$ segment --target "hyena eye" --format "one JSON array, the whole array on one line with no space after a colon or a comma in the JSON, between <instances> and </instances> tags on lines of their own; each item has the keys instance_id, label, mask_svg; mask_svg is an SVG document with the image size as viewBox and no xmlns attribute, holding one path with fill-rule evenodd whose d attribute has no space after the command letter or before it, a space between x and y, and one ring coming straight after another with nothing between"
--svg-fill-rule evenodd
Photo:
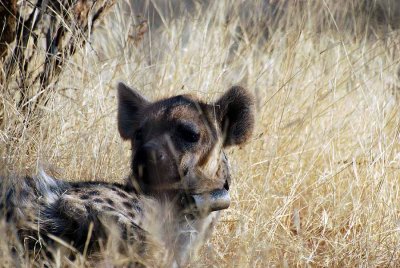
<instances>
[{"instance_id":1,"label":"hyena eye","mask_svg":"<svg viewBox=\"0 0 400 268\"><path fill-rule=\"evenodd\" d=\"M198 130L197 130L195 126L183 124L180 124L177 129L178 134L182 137L181 138L187 142L193 143L198 142L200 138L200 134Z\"/></svg>"}]
</instances>

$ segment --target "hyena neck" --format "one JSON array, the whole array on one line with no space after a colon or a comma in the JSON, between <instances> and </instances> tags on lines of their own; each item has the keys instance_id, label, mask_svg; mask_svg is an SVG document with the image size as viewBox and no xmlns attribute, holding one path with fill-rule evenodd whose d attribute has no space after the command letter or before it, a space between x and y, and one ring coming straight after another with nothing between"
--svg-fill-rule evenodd
<instances>
[{"instance_id":1,"label":"hyena neck","mask_svg":"<svg viewBox=\"0 0 400 268\"><path fill-rule=\"evenodd\" d=\"M200 245L209 235L210 229L218 217L219 212L213 212L207 215L202 215L201 217L197 214L189 213L185 208L185 202L182 202L182 194L178 191L153 191L144 193L137 182L134 176L130 175L127 179L123 189L128 192L133 192L141 194L155 202L152 202L152 212L145 215L146 226L151 227L151 233L155 234L156 239L162 243L171 250L176 263L183 264L187 263L191 255L195 255Z\"/></svg>"},{"instance_id":2,"label":"hyena neck","mask_svg":"<svg viewBox=\"0 0 400 268\"><path fill-rule=\"evenodd\" d=\"M170 212L174 212L174 214L179 214L178 211L182 209L180 202L181 196L179 192L174 190L168 191L165 190L161 191L150 191L140 184L133 174L130 174L122 187L126 192L138 194L152 199L158 202L160 206L168 208Z\"/></svg>"}]
</instances>

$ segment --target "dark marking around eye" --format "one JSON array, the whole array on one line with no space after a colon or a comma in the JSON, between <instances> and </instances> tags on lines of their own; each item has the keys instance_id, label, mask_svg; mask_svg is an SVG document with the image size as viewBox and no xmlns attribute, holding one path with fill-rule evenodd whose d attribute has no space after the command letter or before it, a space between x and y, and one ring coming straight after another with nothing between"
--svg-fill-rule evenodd
<instances>
[{"instance_id":1,"label":"dark marking around eye","mask_svg":"<svg viewBox=\"0 0 400 268\"><path fill-rule=\"evenodd\" d=\"M196 126L195 126L191 124L179 124L177 128L177 131L178 133L182 138L184 140L187 142L192 143L199 141L200 137L200 133Z\"/></svg>"}]
</instances>

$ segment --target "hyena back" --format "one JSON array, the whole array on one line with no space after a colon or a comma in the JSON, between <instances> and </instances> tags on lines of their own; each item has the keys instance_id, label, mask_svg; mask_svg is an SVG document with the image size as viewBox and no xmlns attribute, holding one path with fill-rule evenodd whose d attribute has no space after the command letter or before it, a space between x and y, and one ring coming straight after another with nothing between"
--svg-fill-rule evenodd
<instances>
[{"instance_id":1,"label":"hyena back","mask_svg":"<svg viewBox=\"0 0 400 268\"><path fill-rule=\"evenodd\" d=\"M220 211L229 207L229 188L231 180L228 162L223 148L242 144L249 139L254 125L253 100L250 94L241 87L232 87L214 103L208 104L188 95L181 95L152 102L147 100L136 91L119 82L118 89L118 128L122 138L132 143L131 174L124 183L86 182L69 182L52 178L42 172L37 177L12 178L0 180L1 190L0 216L14 229L28 251L36 250L38 241L49 248L61 239L79 252L91 254L99 251L102 244L107 242L112 232L118 231L119 238L137 247L139 254L145 254L147 242L152 235L165 246L171 257L171 264L184 265L208 234ZM149 224L158 223L158 228L149 228Z\"/></svg>"}]
</instances>

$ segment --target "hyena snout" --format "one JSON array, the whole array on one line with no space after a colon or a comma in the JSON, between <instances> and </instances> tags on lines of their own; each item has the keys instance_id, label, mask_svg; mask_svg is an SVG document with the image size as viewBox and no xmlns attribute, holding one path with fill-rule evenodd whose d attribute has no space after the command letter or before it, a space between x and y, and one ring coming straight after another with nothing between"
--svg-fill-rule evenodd
<instances>
[{"instance_id":1,"label":"hyena snout","mask_svg":"<svg viewBox=\"0 0 400 268\"><path fill-rule=\"evenodd\" d=\"M133 164L133 168L138 178L145 186L150 187L155 187L160 186L164 184L170 184L179 181L179 174L176 169L173 156L166 146L153 142L148 142L139 148L135 154Z\"/></svg>"}]
</instances>

